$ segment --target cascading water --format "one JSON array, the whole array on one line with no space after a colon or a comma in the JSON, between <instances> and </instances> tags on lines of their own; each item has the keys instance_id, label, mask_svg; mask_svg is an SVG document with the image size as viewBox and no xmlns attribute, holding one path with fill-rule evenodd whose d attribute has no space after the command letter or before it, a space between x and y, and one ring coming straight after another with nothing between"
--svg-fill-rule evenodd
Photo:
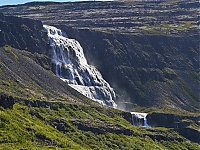
<instances>
[{"instance_id":1,"label":"cascading water","mask_svg":"<svg viewBox=\"0 0 200 150\"><path fill-rule=\"evenodd\" d=\"M132 116L132 124L136 126L144 126L148 128L150 128L150 127L147 123L147 118L145 117L149 114L145 113L134 112L130 112Z\"/></svg>"},{"instance_id":2,"label":"cascading water","mask_svg":"<svg viewBox=\"0 0 200 150\"><path fill-rule=\"evenodd\" d=\"M116 108L117 106L114 101L116 98L114 90L110 87L110 86L103 78L100 72L94 67L88 64L83 52L83 50L79 43L79 42L74 39L69 39L65 33L59 29L56 28L51 26L44 25L44 27L47 31L50 43L52 59L54 66L53 70L55 70L55 74L61 79L66 82L73 88L89 98L102 104L105 105Z\"/></svg>"}]
</instances>

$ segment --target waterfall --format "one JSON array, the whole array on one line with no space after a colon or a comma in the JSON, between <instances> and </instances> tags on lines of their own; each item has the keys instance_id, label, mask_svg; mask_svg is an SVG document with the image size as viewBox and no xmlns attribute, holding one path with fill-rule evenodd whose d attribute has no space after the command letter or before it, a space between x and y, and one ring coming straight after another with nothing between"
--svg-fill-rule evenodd
<instances>
[{"instance_id":1,"label":"waterfall","mask_svg":"<svg viewBox=\"0 0 200 150\"><path fill-rule=\"evenodd\" d=\"M130 112L132 117L131 120L132 118L132 124L136 126L144 126L148 128L150 128L150 127L147 123L147 118L145 117L149 114L145 113L134 112Z\"/></svg>"},{"instance_id":2,"label":"waterfall","mask_svg":"<svg viewBox=\"0 0 200 150\"><path fill-rule=\"evenodd\" d=\"M87 97L104 105L116 108L117 106L115 102L114 101L116 98L114 90L110 87L109 83L104 80L100 72L94 67L88 64L83 52L83 50L79 42L74 39L68 39L66 33L61 30L56 28L56 27L44 25L45 30L47 31L50 43L50 51L53 65L54 65L53 69L58 77L64 81L68 83L69 87L70 86Z\"/></svg>"}]
</instances>

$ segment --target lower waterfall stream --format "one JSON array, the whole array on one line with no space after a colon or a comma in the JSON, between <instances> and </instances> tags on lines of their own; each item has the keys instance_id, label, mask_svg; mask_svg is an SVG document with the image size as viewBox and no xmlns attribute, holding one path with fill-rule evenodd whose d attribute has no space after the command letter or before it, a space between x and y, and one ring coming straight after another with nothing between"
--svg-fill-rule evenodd
<instances>
[{"instance_id":1,"label":"lower waterfall stream","mask_svg":"<svg viewBox=\"0 0 200 150\"><path fill-rule=\"evenodd\" d=\"M71 39L67 38L67 34L61 30L55 27L51 26L44 25L44 27L47 32L49 38L50 46L50 50L53 66L54 64L53 69L58 77L64 81L68 83L69 87L70 86L87 97L102 104L107 106L116 108L117 106L115 102L114 101L116 98L114 90L110 87L109 83L104 80L100 72L94 67L88 64L83 52L83 48L80 46L79 42L74 39Z\"/></svg>"},{"instance_id":2,"label":"lower waterfall stream","mask_svg":"<svg viewBox=\"0 0 200 150\"><path fill-rule=\"evenodd\" d=\"M132 125L137 126L143 126L149 128L151 127L147 124L147 118L145 117L149 114L145 113L134 112L130 112L132 117L131 119L132 121Z\"/></svg>"}]
</instances>

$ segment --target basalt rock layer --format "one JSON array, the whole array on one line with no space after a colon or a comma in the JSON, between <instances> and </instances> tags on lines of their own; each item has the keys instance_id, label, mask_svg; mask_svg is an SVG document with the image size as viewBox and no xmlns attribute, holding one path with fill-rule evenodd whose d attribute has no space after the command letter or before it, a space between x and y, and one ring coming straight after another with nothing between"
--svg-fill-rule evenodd
<instances>
[{"instance_id":1,"label":"basalt rock layer","mask_svg":"<svg viewBox=\"0 0 200 150\"><path fill-rule=\"evenodd\" d=\"M194 142L200 143L199 139L200 137L200 132L198 126L199 126L200 116L198 115L181 115L175 114L159 113L153 112L147 116L148 122L149 125L153 127L164 127L173 129L179 133L181 135ZM163 121L160 121L161 120Z\"/></svg>"},{"instance_id":2,"label":"basalt rock layer","mask_svg":"<svg viewBox=\"0 0 200 150\"><path fill-rule=\"evenodd\" d=\"M46 53L48 48L48 39L47 35L43 29L43 26L41 21L34 20L25 18L21 18L13 16L4 16L4 14L0 13L0 47L2 47L6 45L9 45L15 48L23 50L27 50L33 53L37 52L38 53Z\"/></svg>"},{"instance_id":3,"label":"basalt rock layer","mask_svg":"<svg viewBox=\"0 0 200 150\"><path fill-rule=\"evenodd\" d=\"M199 110L198 99L199 99L198 92L198 66L198 37L195 35L178 37L161 35L138 35L134 36L129 35L111 34L86 30L74 30L76 31L70 35L77 35L76 37L82 44L89 62L93 63L102 73L116 91L119 101L117 102L131 102L138 105L147 107L152 106L160 107L164 106L173 108L174 107L190 110ZM92 42L94 38L99 43ZM70 32L71 30L66 30Z\"/></svg>"}]
</instances>

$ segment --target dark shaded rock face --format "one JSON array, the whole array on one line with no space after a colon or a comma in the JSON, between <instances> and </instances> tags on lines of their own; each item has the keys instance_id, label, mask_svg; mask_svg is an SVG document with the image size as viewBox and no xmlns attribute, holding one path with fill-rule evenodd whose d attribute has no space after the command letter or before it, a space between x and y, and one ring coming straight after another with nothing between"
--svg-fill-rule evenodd
<instances>
[{"instance_id":1,"label":"dark shaded rock face","mask_svg":"<svg viewBox=\"0 0 200 150\"><path fill-rule=\"evenodd\" d=\"M108 133L106 132L112 133L128 135L133 135L133 132L129 129L127 129L118 124L112 124L108 122L95 121L95 120L91 122L91 121L76 120L72 120L74 121L71 121L73 125L76 125L77 126L79 130L88 131L89 131L99 134Z\"/></svg>"},{"instance_id":2,"label":"dark shaded rock face","mask_svg":"<svg viewBox=\"0 0 200 150\"><path fill-rule=\"evenodd\" d=\"M200 116L182 116L173 114L159 113L154 113L147 115L147 122L150 127L152 127L152 128L147 129L152 132L156 132L156 128L153 127L162 127L169 128L170 128L175 131L176 131L181 135L186 138L194 142L199 143L200 143L200 133L198 129L195 129L191 127L192 123L198 125L199 125ZM159 134L151 135L147 134L151 139L159 141L162 140L174 140L174 138L170 136L164 136ZM122 115L125 119L131 123L132 123L132 118L130 113L128 112L123 112ZM182 141L184 139L179 138L175 139L178 141Z\"/></svg>"},{"instance_id":3,"label":"dark shaded rock face","mask_svg":"<svg viewBox=\"0 0 200 150\"><path fill-rule=\"evenodd\" d=\"M55 119L50 120L50 124L58 130L64 133L69 132L67 131L72 131L72 130L68 124L65 120L59 118L55 118Z\"/></svg>"},{"instance_id":4,"label":"dark shaded rock face","mask_svg":"<svg viewBox=\"0 0 200 150\"><path fill-rule=\"evenodd\" d=\"M0 94L0 106L1 106L6 109L9 108L7 109L12 109L14 104L14 100L15 101L13 97L12 96L8 96L4 94Z\"/></svg>"},{"instance_id":5,"label":"dark shaded rock face","mask_svg":"<svg viewBox=\"0 0 200 150\"><path fill-rule=\"evenodd\" d=\"M132 124L132 116L130 112L123 112L121 115L122 117Z\"/></svg>"},{"instance_id":6,"label":"dark shaded rock face","mask_svg":"<svg viewBox=\"0 0 200 150\"><path fill-rule=\"evenodd\" d=\"M179 123L182 119L182 117L177 115L171 114L157 113L153 113L147 116L147 117L149 125L153 127L160 127L173 128L177 128Z\"/></svg>"},{"instance_id":7,"label":"dark shaded rock face","mask_svg":"<svg viewBox=\"0 0 200 150\"><path fill-rule=\"evenodd\" d=\"M198 84L197 71L199 66L198 63L198 37L195 35L189 37L185 35L180 37L157 35L134 35L112 34L102 32L87 30L72 30L72 29L63 27L69 36L78 40L84 48L84 52L89 63L95 65L100 70L102 74L115 90L117 94L119 102L129 102L136 103L137 105L149 107L150 106L171 106L178 107L189 110L197 110L198 108L197 101L198 103Z\"/></svg>"},{"instance_id":8,"label":"dark shaded rock face","mask_svg":"<svg viewBox=\"0 0 200 150\"><path fill-rule=\"evenodd\" d=\"M200 143L200 131L197 129L192 128L191 119L193 122L193 124L197 124L197 126L200 119L200 116L182 116L173 114L157 113L152 113L147 116L148 124L153 127L161 127L172 128L176 131L181 135L190 140L197 143ZM188 121L186 120L190 120L191 121Z\"/></svg>"},{"instance_id":9,"label":"dark shaded rock face","mask_svg":"<svg viewBox=\"0 0 200 150\"><path fill-rule=\"evenodd\" d=\"M29 114L33 116L35 116L39 119L44 120L44 118L36 111L30 108L29 111L30 111Z\"/></svg>"},{"instance_id":10,"label":"dark shaded rock face","mask_svg":"<svg viewBox=\"0 0 200 150\"><path fill-rule=\"evenodd\" d=\"M192 141L200 144L200 131L190 128L178 128L174 130L177 131L179 134Z\"/></svg>"},{"instance_id":11,"label":"dark shaded rock face","mask_svg":"<svg viewBox=\"0 0 200 150\"><path fill-rule=\"evenodd\" d=\"M175 138L172 136L164 136L161 134L154 134L156 135L149 134L145 134L148 136L153 140L159 141L163 140L174 141L175 140L180 142L184 140L181 138ZM153 129L150 129L150 131L157 132Z\"/></svg>"},{"instance_id":12,"label":"dark shaded rock face","mask_svg":"<svg viewBox=\"0 0 200 150\"><path fill-rule=\"evenodd\" d=\"M41 21L24 18L22 18L11 16L4 16L1 12L0 14L0 47L2 47L6 45L9 45L18 49L25 50L27 50L33 53L37 52L38 53L46 53L48 49L48 39L47 35L44 31Z\"/></svg>"},{"instance_id":13,"label":"dark shaded rock face","mask_svg":"<svg viewBox=\"0 0 200 150\"><path fill-rule=\"evenodd\" d=\"M148 124L153 127L158 127L175 128L182 128L188 126L188 123L184 122L181 121L184 119L188 119L193 120L197 125L199 120L200 120L200 116L183 116L172 114L160 113L156 113L157 112L147 115Z\"/></svg>"}]
</instances>

